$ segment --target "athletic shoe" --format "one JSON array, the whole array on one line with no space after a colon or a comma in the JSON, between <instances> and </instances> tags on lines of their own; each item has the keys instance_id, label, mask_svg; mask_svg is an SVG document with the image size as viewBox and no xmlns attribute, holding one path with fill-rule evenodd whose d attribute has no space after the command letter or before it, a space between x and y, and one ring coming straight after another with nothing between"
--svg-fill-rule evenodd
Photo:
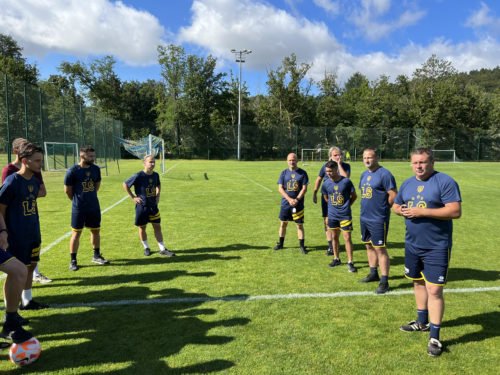
<instances>
[{"instance_id":1,"label":"athletic shoe","mask_svg":"<svg viewBox=\"0 0 500 375\"><path fill-rule=\"evenodd\" d=\"M29 324L29 320L19 315L20 314L16 312L16 314L15 318L18 323L22 326L24 325L28 325ZM6 321L6 317L4 317L2 322L5 323Z\"/></svg>"},{"instance_id":2,"label":"athletic shoe","mask_svg":"<svg viewBox=\"0 0 500 375\"><path fill-rule=\"evenodd\" d=\"M347 265L348 271L352 273L356 273L357 272L357 268L355 267L353 262L348 262Z\"/></svg>"},{"instance_id":3,"label":"athletic shoe","mask_svg":"<svg viewBox=\"0 0 500 375\"><path fill-rule=\"evenodd\" d=\"M273 250L279 250L284 248L284 246L278 242L274 248Z\"/></svg>"},{"instance_id":4,"label":"athletic shoe","mask_svg":"<svg viewBox=\"0 0 500 375\"><path fill-rule=\"evenodd\" d=\"M308 254L308 252L304 246L300 246L300 250L302 254Z\"/></svg>"},{"instance_id":5,"label":"athletic shoe","mask_svg":"<svg viewBox=\"0 0 500 375\"><path fill-rule=\"evenodd\" d=\"M77 261L75 260L71 260L69 267L69 270L73 271L77 271L79 267L78 268Z\"/></svg>"},{"instance_id":6,"label":"athletic shoe","mask_svg":"<svg viewBox=\"0 0 500 375\"><path fill-rule=\"evenodd\" d=\"M334 258L332 262L329 265L329 267L334 267L338 266L342 264L341 260L338 258Z\"/></svg>"},{"instance_id":7,"label":"athletic shoe","mask_svg":"<svg viewBox=\"0 0 500 375\"><path fill-rule=\"evenodd\" d=\"M144 256L150 256L151 254L151 252L150 248L145 248L144 251Z\"/></svg>"},{"instance_id":8,"label":"athletic shoe","mask_svg":"<svg viewBox=\"0 0 500 375\"><path fill-rule=\"evenodd\" d=\"M380 279L378 273L370 273L364 278L358 281L364 283L371 282L380 281Z\"/></svg>"},{"instance_id":9,"label":"athletic shoe","mask_svg":"<svg viewBox=\"0 0 500 375\"><path fill-rule=\"evenodd\" d=\"M172 252L166 249L162 250L160 250L159 253L161 255L170 257L175 256L175 253Z\"/></svg>"},{"instance_id":10,"label":"athletic shoe","mask_svg":"<svg viewBox=\"0 0 500 375\"><path fill-rule=\"evenodd\" d=\"M38 274L34 274L33 276L33 280L34 282L38 282L44 284L52 282L53 281L42 274L40 273Z\"/></svg>"},{"instance_id":11,"label":"athletic shoe","mask_svg":"<svg viewBox=\"0 0 500 375\"><path fill-rule=\"evenodd\" d=\"M427 353L431 356L435 356L434 357L441 355L443 346L442 344L439 340L434 338L430 338L427 349Z\"/></svg>"},{"instance_id":12,"label":"athletic shoe","mask_svg":"<svg viewBox=\"0 0 500 375\"><path fill-rule=\"evenodd\" d=\"M328 248L328 249L325 254L328 256L332 256L334 255L333 248Z\"/></svg>"},{"instance_id":13,"label":"athletic shoe","mask_svg":"<svg viewBox=\"0 0 500 375\"><path fill-rule=\"evenodd\" d=\"M387 283L380 283L376 290L376 294L384 294L388 292L389 290L389 284Z\"/></svg>"},{"instance_id":14,"label":"athletic shoe","mask_svg":"<svg viewBox=\"0 0 500 375\"><path fill-rule=\"evenodd\" d=\"M20 304L22 305L18 308L21 310L38 310L42 309L49 308L49 305L41 303L38 302L32 299L26 305Z\"/></svg>"},{"instance_id":15,"label":"athletic shoe","mask_svg":"<svg viewBox=\"0 0 500 375\"><path fill-rule=\"evenodd\" d=\"M24 329L18 324L4 323L2 330L0 333L0 337L5 339L10 340L17 344L30 340L34 336L29 332Z\"/></svg>"},{"instance_id":16,"label":"athletic shoe","mask_svg":"<svg viewBox=\"0 0 500 375\"><path fill-rule=\"evenodd\" d=\"M97 254L99 255L93 257L92 262L101 265L108 265L111 263L105 259L101 254Z\"/></svg>"},{"instance_id":17,"label":"athletic shoe","mask_svg":"<svg viewBox=\"0 0 500 375\"><path fill-rule=\"evenodd\" d=\"M410 321L407 325L400 326L400 330L405 332L424 331L430 331L430 323L426 323L426 324L413 320L414 321Z\"/></svg>"}]
</instances>

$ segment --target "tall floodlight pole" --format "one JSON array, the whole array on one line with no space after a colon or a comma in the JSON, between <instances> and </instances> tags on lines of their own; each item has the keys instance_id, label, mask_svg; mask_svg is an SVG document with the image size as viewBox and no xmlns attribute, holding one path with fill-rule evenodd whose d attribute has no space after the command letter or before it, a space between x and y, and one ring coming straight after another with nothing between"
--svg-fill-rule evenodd
<instances>
[{"instance_id":1,"label":"tall floodlight pole","mask_svg":"<svg viewBox=\"0 0 500 375\"><path fill-rule=\"evenodd\" d=\"M242 76L242 65L245 61L244 59L244 55L252 53L252 51L247 49L238 51L232 48L231 52L235 54L236 60L235 60L239 65L239 90L238 113L238 130L237 153L237 159L240 160L242 155L240 153L241 149L241 98Z\"/></svg>"}]
</instances>

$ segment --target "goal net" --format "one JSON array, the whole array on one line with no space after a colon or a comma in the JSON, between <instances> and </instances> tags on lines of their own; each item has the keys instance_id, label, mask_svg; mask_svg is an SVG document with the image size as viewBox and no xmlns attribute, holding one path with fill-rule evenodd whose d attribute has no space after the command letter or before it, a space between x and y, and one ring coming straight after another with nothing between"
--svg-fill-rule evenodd
<instances>
[{"instance_id":1,"label":"goal net","mask_svg":"<svg viewBox=\"0 0 500 375\"><path fill-rule=\"evenodd\" d=\"M62 171L67 169L71 166L79 162L78 151L78 143L50 142L44 142L45 159L46 171Z\"/></svg>"},{"instance_id":2,"label":"goal net","mask_svg":"<svg viewBox=\"0 0 500 375\"><path fill-rule=\"evenodd\" d=\"M319 149L301 149L301 160L303 164L306 163L311 163L316 161L321 162L326 162L328 159L328 153L329 149L317 148Z\"/></svg>"},{"instance_id":3,"label":"goal net","mask_svg":"<svg viewBox=\"0 0 500 375\"><path fill-rule=\"evenodd\" d=\"M434 154L434 160L440 162L458 162L459 160L457 159L455 150L432 150Z\"/></svg>"},{"instance_id":4,"label":"goal net","mask_svg":"<svg viewBox=\"0 0 500 375\"><path fill-rule=\"evenodd\" d=\"M136 141L132 140L128 140L117 137L115 137L122 145L124 149L138 158L143 159L147 155L159 156L161 161L162 172L165 173L165 159L164 161L165 153L164 141L163 139L150 134L148 136L140 139Z\"/></svg>"}]
</instances>

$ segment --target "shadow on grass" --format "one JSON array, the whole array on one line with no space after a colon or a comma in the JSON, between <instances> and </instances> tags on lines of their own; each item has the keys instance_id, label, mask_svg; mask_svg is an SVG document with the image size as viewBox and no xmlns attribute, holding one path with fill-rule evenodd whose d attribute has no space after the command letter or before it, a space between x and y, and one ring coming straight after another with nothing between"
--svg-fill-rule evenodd
<instances>
[{"instance_id":1,"label":"shadow on grass","mask_svg":"<svg viewBox=\"0 0 500 375\"><path fill-rule=\"evenodd\" d=\"M42 287L58 287L65 286L65 284L61 284L61 280L71 280L72 282L66 285L71 287L72 294L64 294L58 293L54 295L45 297L50 300L50 304L72 303L77 295L79 302L93 302L102 300L101 291L91 292L86 292L83 294L77 294L78 287L102 287L108 285L117 285L113 290L112 300L144 298L150 294L145 292L139 287L139 292L135 292L136 287L130 286L117 287L120 285L133 283L142 284L147 284L161 282L167 282L179 277L211 277L217 274L213 272L196 272L190 273L184 270L164 270L166 271L133 274L114 274L102 276L86 277L78 278L58 279L56 283L46 284ZM107 289L104 293L110 293ZM152 292L156 295L158 293Z\"/></svg>"},{"instance_id":2,"label":"shadow on grass","mask_svg":"<svg viewBox=\"0 0 500 375\"><path fill-rule=\"evenodd\" d=\"M500 279L500 271L496 270L483 270L467 268L456 268L450 267L448 275L447 281L469 280L488 281L495 281Z\"/></svg>"},{"instance_id":3,"label":"shadow on grass","mask_svg":"<svg viewBox=\"0 0 500 375\"><path fill-rule=\"evenodd\" d=\"M211 308L197 309L209 296L205 294L186 293L180 289L168 289L156 292L161 299L190 299L189 302L142 304L151 293L148 287L118 288L129 289L128 293L138 296L143 301L115 306L86 307L86 311L63 310L41 319L31 318L30 327L44 348L39 361L29 367L29 370L48 372L57 371L84 374L93 374L104 371L111 374L183 374L216 372L229 369L236 365L237 352L228 359L219 358L218 351L211 349L208 355L204 346L220 346L232 342L236 337L228 335L210 335L210 330L225 327L236 327L248 324L250 319L238 317L226 319L214 319L218 311ZM101 301L116 299L116 290L99 291ZM0 359L7 360L7 351L1 351ZM194 354L183 357L187 353L181 352L187 347L186 351L193 350ZM175 361L185 366L175 367L169 364ZM23 373L26 371L18 368L11 373ZM174 359L169 358L177 355L181 356ZM199 356L195 354L199 351L203 353ZM245 299L249 296L238 296Z\"/></svg>"},{"instance_id":4,"label":"shadow on grass","mask_svg":"<svg viewBox=\"0 0 500 375\"><path fill-rule=\"evenodd\" d=\"M476 342L500 336L500 331L498 322L500 321L500 311L495 311L486 313L469 316L465 316L449 321L443 321L443 327L453 327L467 325L477 325L482 327L479 331L468 333L453 340L447 341L445 342L448 347L457 344L462 344L472 342Z\"/></svg>"},{"instance_id":5,"label":"shadow on grass","mask_svg":"<svg viewBox=\"0 0 500 375\"><path fill-rule=\"evenodd\" d=\"M272 246L257 246L246 244L230 244L225 246L219 247L206 247L189 249L181 250L176 250L176 253L180 254L207 253L215 253L229 251L255 250L267 250Z\"/></svg>"}]
</instances>

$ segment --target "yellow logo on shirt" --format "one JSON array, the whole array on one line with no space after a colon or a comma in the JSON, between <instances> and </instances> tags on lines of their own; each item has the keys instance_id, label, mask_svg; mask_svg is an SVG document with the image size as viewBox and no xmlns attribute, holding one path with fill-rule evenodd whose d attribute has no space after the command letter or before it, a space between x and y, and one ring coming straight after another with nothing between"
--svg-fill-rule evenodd
<instances>
[{"instance_id":1,"label":"yellow logo on shirt","mask_svg":"<svg viewBox=\"0 0 500 375\"><path fill-rule=\"evenodd\" d=\"M419 185L417 189L418 193L420 193L424 190L424 186L423 185Z\"/></svg>"}]
</instances>

